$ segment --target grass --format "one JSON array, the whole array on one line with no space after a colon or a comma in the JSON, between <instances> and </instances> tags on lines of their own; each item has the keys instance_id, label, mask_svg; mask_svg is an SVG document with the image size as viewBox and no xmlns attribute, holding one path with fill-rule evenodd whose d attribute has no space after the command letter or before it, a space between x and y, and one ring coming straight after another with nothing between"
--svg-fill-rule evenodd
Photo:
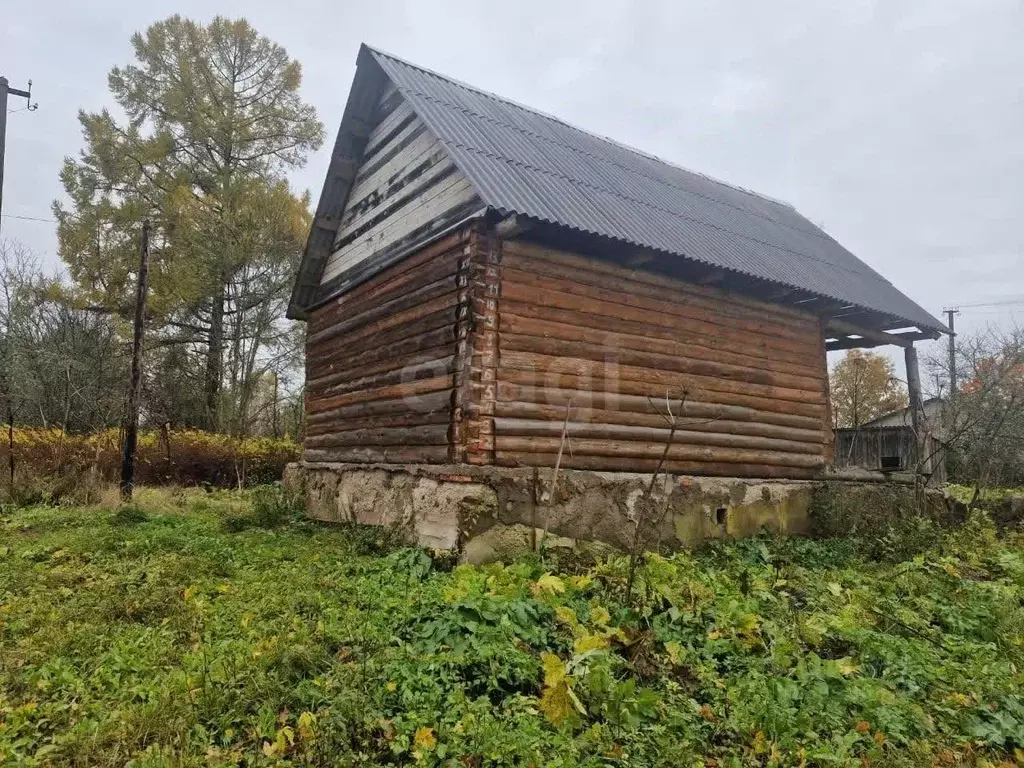
<instances>
[{"instance_id":1,"label":"grass","mask_svg":"<svg viewBox=\"0 0 1024 768\"><path fill-rule=\"evenodd\" d=\"M624 558L591 562L531 558L505 566L463 567L415 549L384 549L386 532L324 527L295 519L293 506L274 488L251 493L142 491L130 508L5 509L0 518L0 763L36 765L232 765L813 766L1012 765L1024 756L1024 546L1019 538L999 539L983 517L954 533L889 532L885 547L847 540L825 542L758 538L647 561L636 606L623 606Z\"/></svg>"}]
</instances>

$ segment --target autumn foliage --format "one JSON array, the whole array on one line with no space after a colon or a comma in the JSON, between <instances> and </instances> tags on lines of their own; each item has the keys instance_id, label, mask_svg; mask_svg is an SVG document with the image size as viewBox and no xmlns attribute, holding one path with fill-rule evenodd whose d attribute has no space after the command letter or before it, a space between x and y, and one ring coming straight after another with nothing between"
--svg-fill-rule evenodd
<instances>
[{"instance_id":1,"label":"autumn foliage","mask_svg":"<svg viewBox=\"0 0 1024 768\"><path fill-rule=\"evenodd\" d=\"M226 487L270 482L280 479L285 464L296 459L299 447L291 441L269 438L236 438L225 435L188 430L163 432L147 431L140 434L136 461L135 482L141 485L203 485ZM64 479L66 483L83 482L113 482L119 477L122 445L120 431L112 429L85 435L64 434L58 429L23 428L14 430L14 452L16 471L20 479L35 478ZM0 448L0 462L6 471L10 452L6 440Z\"/></svg>"},{"instance_id":2,"label":"autumn foliage","mask_svg":"<svg viewBox=\"0 0 1024 768\"><path fill-rule=\"evenodd\" d=\"M838 428L855 428L878 417L906 407L908 403L907 392L896 375L892 362L883 355L854 349L849 351L846 355L831 371L830 384L834 426Z\"/></svg>"}]
</instances>

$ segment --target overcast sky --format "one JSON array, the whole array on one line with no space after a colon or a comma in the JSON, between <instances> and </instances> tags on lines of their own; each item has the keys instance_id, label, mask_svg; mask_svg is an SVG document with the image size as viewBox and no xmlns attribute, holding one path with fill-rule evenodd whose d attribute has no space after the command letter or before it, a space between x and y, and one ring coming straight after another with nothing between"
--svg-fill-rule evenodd
<instances>
[{"instance_id":1,"label":"overcast sky","mask_svg":"<svg viewBox=\"0 0 1024 768\"><path fill-rule=\"evenodd\" d=\"M55 266L58 262L53 224L13 219L12 215L50 218L50 203L62 194L58 176L61 160L81 148L77 109L96 110L111 103L105 84L110 67L130 61L129 35L174 12L205 21L214 15L243 16L304 65L303 97L316 106L333 142L362 41L687 167L789 202L935 315L947 305L1019 301L1015 306L965 308L957 323L966 330L1024 320L1024 5L1020 0L960 0L752 2L748 0L539 2L315 2L311 0L37 1L5 6L0 27L0 72L19 88L31 77L39 111L9 113L3 237L22 239ZM329 147L324 147L292 181L318 194L327 166Z\"/></svg>"}]
</instances>

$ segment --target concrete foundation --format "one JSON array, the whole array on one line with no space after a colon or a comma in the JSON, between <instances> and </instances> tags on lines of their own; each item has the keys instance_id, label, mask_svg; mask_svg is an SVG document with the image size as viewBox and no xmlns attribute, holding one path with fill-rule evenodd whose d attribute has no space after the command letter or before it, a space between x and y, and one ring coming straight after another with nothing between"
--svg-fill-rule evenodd
<instances>
[{"instance_id":1,"label":"concrete foundation","mask_svg":"<svg viewBox=\"0 0 1024 768\"><path fill-rule=\"evenodd\" d=\"M389 526L405 529L410 542L427 548L459 551L465 561L478 563L509 558L536 546L546 531L548 546L578 546L585 542L599 542L624 550L630 548L643 505L653 511L646 519L657 521L645 538L648 546L689 547L711 538L750 536L763 528L795 534L812 534L812 503L825 486L833 497L836 481L783 481L683 476L658 477L649 501L643 497L651 475L573 470L560 471L554 498L547 500L552 470L463 465L296 464L287 467L283 483L291 490L304 496L310 516L319 520ZM913 488L901 482L882 483L900 502L913 500ZM877 476L842 482L852 490L878 490Z\"/></svg>"}]
</instances>

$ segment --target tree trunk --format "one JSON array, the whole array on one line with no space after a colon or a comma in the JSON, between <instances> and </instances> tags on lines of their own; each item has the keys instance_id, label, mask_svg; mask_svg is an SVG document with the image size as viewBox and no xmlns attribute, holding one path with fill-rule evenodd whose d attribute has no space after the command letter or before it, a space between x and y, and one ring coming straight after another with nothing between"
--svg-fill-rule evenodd
<instances>
[{"instance_id":1,"label":"tree trunk","mask_svg":"<svg viewBox=\"0 0 1024 768\"><path fill-rule=\"evenodd\" d=\"M212 299L207 362L205 376L205 393L208 428L215 433L220 430L220 398L223 375L224 311L226 296L225 281L222 275Z\"/></svg>"},{"instance_id":2,"label":"tree trunk","mask_svg":"<svg viewBox=\"0 0 1024 768\"><path fill-rule=\"evenodd\" d=\"M8 436L8 468L10 492L13 500L15 485L15 473L16 469L14 435L14 428L15 416L13 404L8 400L7 416Z\"/></svg>"}]
</instances>

